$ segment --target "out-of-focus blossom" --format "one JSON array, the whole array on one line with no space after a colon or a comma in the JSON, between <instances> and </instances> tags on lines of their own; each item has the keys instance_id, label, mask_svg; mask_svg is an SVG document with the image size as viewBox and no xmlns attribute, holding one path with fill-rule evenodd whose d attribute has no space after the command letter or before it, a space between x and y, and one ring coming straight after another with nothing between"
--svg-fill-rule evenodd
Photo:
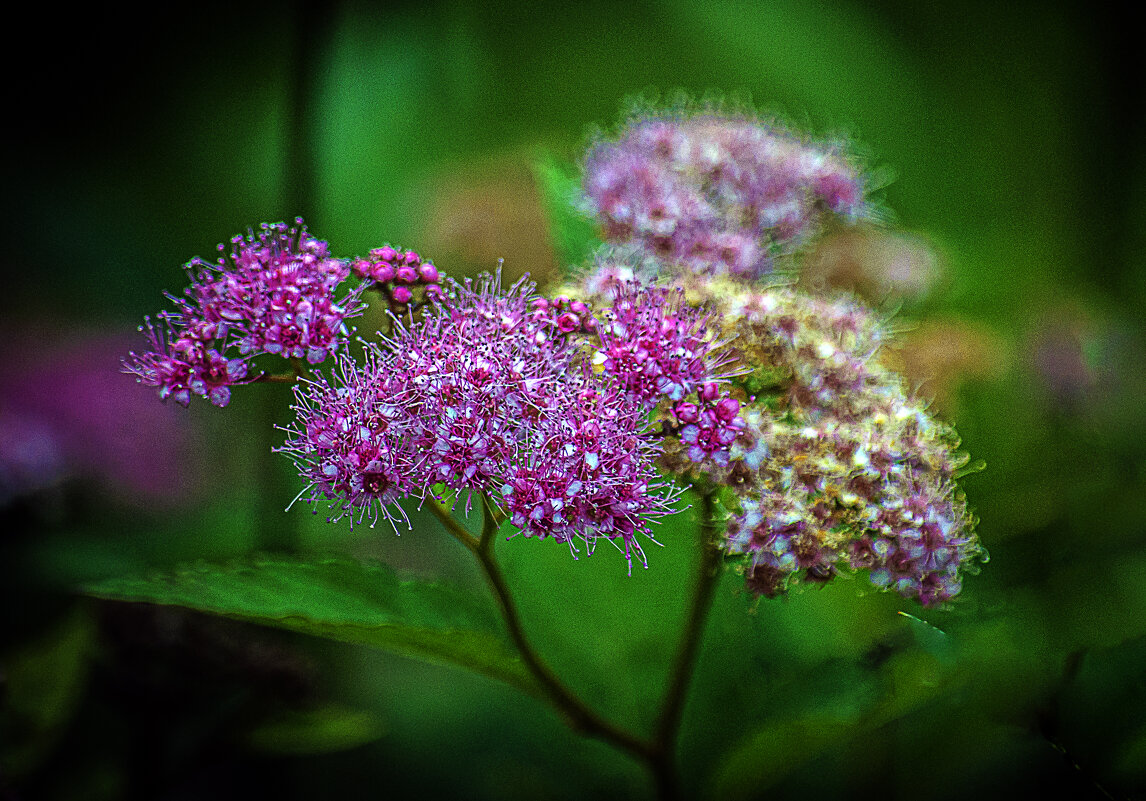
<instances>
[{"instance_id":1,"label":"out-of-focus blossom","mask_svg":"<svg viewBox=\"0 0 1146 801\"><path fill-rule=\"evenodd\" d=\"M43 419L15 414L0 402L0 508L16 498L34 493L56 483L68 475L68 465L63 453L59 434Z\"/></svg>"},{"instance_id":2,"label":"out-of-focus blossom","mask_svg":"<svg viewBox=\"0 0 1146 801\"><path fill-rule=\"evenodd\" d=\"M930 401L930 410L950 416L957 409L957 394L964 381L994 379L1002 375L1010 361L1007 347L1000 337L983 325L962 320L937 318L925 321L903 334L891 347L892 355L886 361L901 369L907 383L915 388L917 395Z\"/></svg>"},{"instance_id":3,"label":"out-of-focus blossom","mask_svg":"<svg viewBox=\"0 0 1146 801\"><path fill-rule=\"evenodd\" d=\"M0 478L6 498L36 490L62 479L76 478L97 483L109 497L146 508L167 508L189 500L201 483L204 467L193 446L189 421L154 401L153 394L124 383L116 368L129 339L94 331L79 331L62 338L45 332L35 337L17 338L22 343L3 356L6 369L0 377Z\"/></svg>"},{"instance_id":4,"label":"out-of-focus blossom","mask_svg":"<svg viewBox=\"0 0 1146 801\"><path fill-rule=\"evenodd\" d=\"M1133 347L1120 346L1118 341L1127 339L1110 320L1103 320L1099 315L1076 304L1061 303L1044 311L1031 327L1022 350L1022 356L1028 371L1051 408L1069 414L1077 414L1085 410L1092 413L1117 390L1118 363L1127 361L1126 351L1133 351Z\"/></svg>"},{"instance_id":5,"label":"out-of-focus blossom","mask_svg":"<svg viewBox=\"0 0 1146 801\"><path fill-rule=\"evenodd\" d=\"M921 237L869 226L835 230L818 239L800 261L799 281L801 287L813 291L846 290L877 304L894 298L918 299L926 296L942 276L943 269L938 252Z\"/></svg>"},{"instance_id":6,"label":"out-of-focus blossom","mask_svg":"<svg viewBox=\"0 0 1146 801\"><path fill-rule=\"evenodd\" d=\"M851 222L867 214L863 175L838 145L816 144L763 119L702 111L697 113L663 114L633 118L615 139L599 140L585 156L583 187L592 212L599 218L607 242L633 242L672 265L691 272L754 279L771 272L774 258L789 254L820 230L828 217Z\"/></svg>"},{"instance_id":7,"label":"out-of-focus blossom","mask_svg":"<svg viewBox=\"0 0 1146 801\"><path fill-rule=\"evenodd\" d=\"M505 258L505 274L517 276L527 272L542 286L556 275L558 266L550 235L549 221L545 213L540 192L530 168L536 154L529 152L501 156L473 167L460 169L455 165L425 188L427 209L419 239L425 248L456 270L464 267L478 270Z\"/></svg>"}]
</instances>

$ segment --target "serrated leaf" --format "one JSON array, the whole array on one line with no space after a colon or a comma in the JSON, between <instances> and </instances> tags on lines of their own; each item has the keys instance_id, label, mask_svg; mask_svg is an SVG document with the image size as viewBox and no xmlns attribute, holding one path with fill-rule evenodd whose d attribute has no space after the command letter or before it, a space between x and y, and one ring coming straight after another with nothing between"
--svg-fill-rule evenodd
<instances>
[{"instance_id":1,"label":"serrated leaf","mask_svg":"<svg viewBox=\"0 0 1146 801\"><path fill-rule=\"evenodd\" d=\"M555 247L563 270L582 265L601 244L594 222L577 208L577 201L581 194L580 182L574 171L560 164L552 156L545 154L534 166L534 173L540 188Z\"/></svg>"},{"instance_id":2,"label":"serrated leaf","mask_svg":"<svg viewBox=\"0 0 1146 801\"><path fill-rule=\"evenodd\" d=\"M261 752L280 755L299 755L336 752L353 748L376 740L384 734L384 728L379 717L370 711L349 708L336 704L329 704L314 709L283 711L264 721L248 732L245 738L249 746Z\"/></svg>"},{"instance_id":3,"label":"serrated leaf","mask_svg":"<svg viewBox=\"0 0 1146 801\"><path fill-rule=\"evenodd\" d=\"M331 559L312 562L286 559L263 559L228 565L198 565L144 578L108 579L83 588L88 595L110 600L172 605L348 643L359 644L434 663L455 665L509 684L530 693L540 694L537 684L516 653L498 632L492 611L449 585L402 579L386 566Z\"/></svg>"}]
</instances>

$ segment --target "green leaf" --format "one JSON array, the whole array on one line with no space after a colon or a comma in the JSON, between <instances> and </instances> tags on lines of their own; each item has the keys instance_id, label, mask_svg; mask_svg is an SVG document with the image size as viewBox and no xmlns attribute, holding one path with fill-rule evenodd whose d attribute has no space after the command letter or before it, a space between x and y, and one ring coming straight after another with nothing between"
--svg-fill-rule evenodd
<instances>
[{"instance_id":1,"label":"green leaf","mask_svg":"<svg viewBox=\"0 0 1146 801\"><path fill-rule=\"evenodd\" d=\"M750 735L723 760L712 784L711 798L730 799L747 799L757 797L761 792L804 764L821 751L849 736L853 729L855 721L846 717L838 717L822 712L769 723Z\"/></svg>"},{"instance_id":2,"label":"green leaf","mask_svg":"<svg viewBox=\"0 0 1146 801\"><path fill-rule=\"evenodd\" d=\"M339 641L372 647L433 663L455 665L507 683L529 693L540 694L540 689L515 652L497 631L492 611L454 588L445 585L402 579L386 566L331 559L312 562L269 558L228 565L201 564L145 578L108 579L85 587L85 592L102 599L172 605Z\"/></svg>"},{"instance_id":3,"label":"green leaf","mask_svg":"<svg viewBox=\"0 0 1146 801\"><path fill-rule=\"evenodd\" d=\"M350 749L376 740L384 734L384 728L379 717L370 711L353 709L336 704L329 704L314 709L306 710L290 710L278 713L249 731L246 736L247 745L261 752L279 755L300 755L335 752Z\"/></svg>"},{"instance_id":4,"label":"green leaf","mask_svg":"<svg viewBox=\"0 0 1146 801\"><path fill-rule=\"evenodd\" d=\"M586 262L601 243L597 235L595 222L578 210L577 203L581 195L580 182L575 170L560 164L550 154L544 154L534 166L534 172L540 188L555 248L563 270L567 271Z\"/></svg>"},{"instance_id":5,"label":"green leaf","mask_svg":"<svg viewBox=\"0 0 1146 801\"><path fill-rule=\"evenodd\" d=\"M884 726L919 710L965 678L947 635L919 618L905 614L917 645L891 657L878 673L879 694L873 695L864 689L865 674L858 674L854 686L824 703L782 719L769 721L749 734L724 757L714 774L712 798L747 799L756 797L826 750Z\"/></svg>"}]
</instances>

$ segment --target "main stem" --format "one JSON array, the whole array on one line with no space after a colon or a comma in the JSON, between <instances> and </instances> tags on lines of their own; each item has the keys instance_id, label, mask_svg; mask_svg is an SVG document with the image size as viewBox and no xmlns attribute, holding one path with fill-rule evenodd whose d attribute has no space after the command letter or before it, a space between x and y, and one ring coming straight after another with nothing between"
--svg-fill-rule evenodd
<instances>
[{"instance_id":1,"label":"main stem","mask_svg":"<svg viewBox=\"0 0 1146 801\"><path fill-rule=\"evenodd\" d=\"M493 592L510 635L524 662L550 700L574 730L609 743L644 762L653 776L659 798L668 801L679 797L676 750L683 710L705 625L720 574L721 555L716 538L715 505L711 489L701 492L700 532L702 547L701 561L686 624L659 709L652 737L646 741L603 719L568 688L542 659L527 638L516 605L492 548L501 521L497 512L483 496L483 527L480 537L473 535L455 519L444 505L431 501L430 508L450 533L474 554Z\"/></svg>"},{"instance_id":2,"label":"main stem","mask_svg":"<svg viewBox=\"0 0 1146 801\"><path fill-rule=\"evenodd\" d=\"M677 742L684 708L706 622L721 573L722 556L717 539L714 495L709 487L701 492L700 524L701 558L685 627L663 696L652 739L650 765L658 790L658 798L674 799L680 796L677 781Z\"/></svg>"}]
</instances>

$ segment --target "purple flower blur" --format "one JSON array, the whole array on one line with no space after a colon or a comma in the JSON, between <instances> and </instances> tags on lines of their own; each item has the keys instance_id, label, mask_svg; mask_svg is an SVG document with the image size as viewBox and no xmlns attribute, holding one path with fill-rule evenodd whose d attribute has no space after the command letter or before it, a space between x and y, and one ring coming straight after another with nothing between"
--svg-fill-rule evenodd
<instances>
[{"instance_id":1,"label":"purple flower blur","mask_svg":"<svg viewBox=\"0 0 1146 801\"><path fill-rule=\"evenodd\" d=\"M7 368L0 379L0 503L66 480L80 479L98 484L105 496L146 509L167 509L187 501L202 483L204 464L194 445L188 418L156 403L152 394L124 384L114 369L130 338L93 331L77 331L61 337L58 333L25 331L21 336L4 337Z\"/></svg>"},{"instance_id":2,"label":"purple flower blur","mask_svg":"<svg viewBox=\"0 0 1146 801\"><path fill-rule=\"evenodd\" d=\"M851 221L866 213L862 175L836 147L818 146L761 119L704 113L668 114L633 119L616 140L598 142L585 157L583 188L609 242L632 242L670 262L696 273L758 278L771 271L774 257L788 254L814 234L828 215Z\"/></svg>"}]
</instances>

